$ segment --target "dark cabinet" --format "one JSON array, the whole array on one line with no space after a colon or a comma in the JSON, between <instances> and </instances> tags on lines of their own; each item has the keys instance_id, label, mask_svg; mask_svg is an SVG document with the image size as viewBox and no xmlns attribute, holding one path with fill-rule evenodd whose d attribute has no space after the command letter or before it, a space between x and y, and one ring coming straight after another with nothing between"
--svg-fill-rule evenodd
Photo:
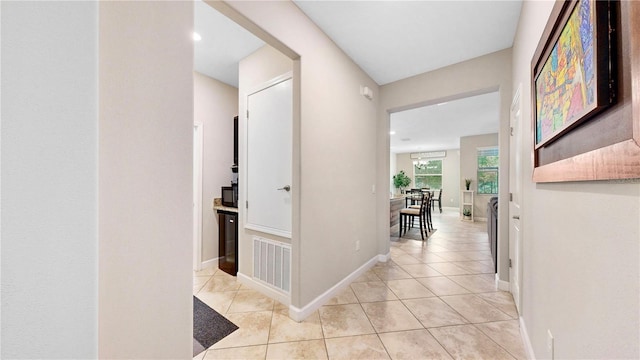
<instances>
[{"instance_id":1,"label":"dark cabinet","mask_svg":"<svg viewBox=\"0 0 640 360\"><path fill-rule=\"evenodd\" d=\"M238 227L237 220L238 214L233 212L218 210L219 230L219 268L229 274L236 276L238 268L237 269L238 259Z\"/></svg>"},{"instance_id":2,"label":"dark cabinet","mask_svg":"<svg viewBox=\"0 0 640 360\"><path fill-rule=\"evenodd\" d=\"M239 143L238 139L239 131L238 116L234 116L234 132L233 136L234 142L232 173L237 173L238 171L238 143Z\"/></svg>"}]
</instances>

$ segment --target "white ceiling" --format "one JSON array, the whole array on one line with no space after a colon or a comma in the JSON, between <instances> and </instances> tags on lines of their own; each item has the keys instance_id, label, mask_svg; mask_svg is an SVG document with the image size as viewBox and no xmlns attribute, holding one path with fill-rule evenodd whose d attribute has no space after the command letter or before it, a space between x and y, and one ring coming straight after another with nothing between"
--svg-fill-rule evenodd
<instances>
[{"instance_id":1,"label":"white ceiling","mask_svg":"<svg viewBox=\"0 0 640 360\"><path fill-rule=\"evenodd\" d=\"M197 0L194 4L194 31L200 35L203 39L194 43L194 70L238 88L238 67L239 61L263 46L265 43L243 28L202 1Z\"/></svg>"},{"instance_id":2,"label":"white ceiling","mask_svg":"<svg viewBox=\"0 0 640 360\"><path fill-rule=\"evenodd\" d=\"M520 13L521 1L489 1L483 0L467 1L313 1L294 0L297 6L309 17L341 48L377 82L381 85L511 47Z\"/></svg>"},{"instance_id":3,"label":"white ceiling","mask_svg":"<svg viewBox=\"0 0 640 360\"><path fill-rule=\"evenodd\" d=\"M460 137L467 136L494 133L498 132L499 126L499 95L496 91L488 94L469 97L445 103L423 107L391 114L390 129L396 133L390 136L390 152L395 153L420 152L453 149L460 149Z\"/></svg>"},{"instance_id":4,"label":"white ceiling","mask_svg":"<svg viewBox=\"0 0 640 360\"><path fill-rule=\"evenodd\" d=\"M380 85L388 83L511 47L520 13L521 0L432 1L315 1L293 0L335 43ZM459 137L498 132L498 95L494 93L450 102L441 106L433 106L391 114L392 127L397 133L391 137L391 151L395 153L459 148ZM202 40L194 44L194 70L233 86L238 87L238 62L265 44L262 41L200 0L195 0L194 29L202 36ZM400 138L411 138L411 141L400 142Z\"/></svg>"}]
</instances>

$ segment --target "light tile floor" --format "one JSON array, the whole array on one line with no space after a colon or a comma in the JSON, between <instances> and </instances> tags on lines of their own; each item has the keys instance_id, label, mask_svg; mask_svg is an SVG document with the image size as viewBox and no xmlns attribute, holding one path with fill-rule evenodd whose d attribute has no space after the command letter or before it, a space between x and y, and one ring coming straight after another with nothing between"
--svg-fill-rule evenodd
<instances>
[{"instance_id":1,"label":"light tile floor","mask_svg":"<svg viewBox=\"0 0 640 360\"><path fill-rule=\"evenodd\" d=\"M289 319L286 307L237 282L235 278L215 269L207 269L194 274L193 294L239 326L238 330L193 359L471 359L526 359L520 335L516 309L510 293L496 290L493 268L486 231L486 223L474 223L459 221L457 212L445 209L443 213L433 213L435 231L426 242L410 239L399 239L391 242L391 260L386 263L379 263L360 277L303 322L297 323Z\"/></svg>"}]
</instances>

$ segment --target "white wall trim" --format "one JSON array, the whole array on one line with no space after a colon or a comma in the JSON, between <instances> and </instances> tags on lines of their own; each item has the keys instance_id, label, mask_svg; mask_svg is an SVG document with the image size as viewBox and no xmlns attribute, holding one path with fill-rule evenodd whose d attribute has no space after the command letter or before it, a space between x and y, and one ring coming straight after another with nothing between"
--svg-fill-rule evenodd
<instances>
[{"instance_id":1,"label":"white wall trim","mask_svg":"<svg viewBox=\"0 0 640 360\"><path fill-rule=\"evenodd\" d=\"M201 269L205 269L213 267L217 267L219 264L219 258L214 258L209 260L208 260L201 263Z\"/></svg>"},{"instance_id":2,"label":"white wall trim","mask_svg":"<svg viewBox=\"0 0 640 360\"><path fill-rule=\"evenodd\" d=\"M268 234L274 235L285 238L290 239L291 239L292 235L293 234L289 231L285 231L269 227L258 225L257 224L245 223L245 224L244 228L247 229Z\"/></svg>"},{"instance_id":3,"label":"white wall trim","mask_svg":"<svg viewBox=\"0 0 640 360\"><path fill-rule=\"evenodd\" d=\"M317 297L301 309L294 306L293 305L289 306L289 317L295 321L300 322L304 320L328 301L335 296L342 290L351 284L355 280L375 265L381 257L388 259L389 254L385 255L377 255L372 258L349 275L322 294Z\"/></svg>"},{"instance_id":4,"label":"white wall trim","mask_svg":"<svg viewBox=\"0 0 640 360\"><path fill-rule=\"evenodd\" d=\"M281 292L262 283L242 273L238 272L237 274L237 278L240 283L249 287L271 298L276 300L285 305L290 306L290 297L288 294Z\"/></svg>"},{"instance_id":5,"label":"white wall trim","mask_svg":"<svg viewBox=\"0 0 640 360\"><path fill-rule=\"evenodd\" d=\"M519 317L520 330L521 338L523 342L526 358L531 360L535 360L536 358L526 328L524 320L522 316Z\"/></svg>"},{"instance_id":6,"label":"white wall trim","mask_svg":"<svg viewBox=\"0 0 640 360\"><path fill-rule=\"evenodd\" d=\"M379 262L386 262L390 259L391 253L389 252L386 254L381 254L377 255L377 258Z\"/></svg>"},{"instance_id":7,"label":"white wall trim","mask_svg":"<svg viewBox=\"0 0 640 360\"><path fill-rule=\"evenodd\" d=\"M248 91L244 97L246 101L249 96L265 89L276 85L280 83L288 80L293 78L293 71L289 71L281 75L275 77L269 80L257 85L253 87Z\"/></svg>"},{"instance_id":8,"label":"white wall trim","mask_svg":"<svg viewBox=\"0 0 640 360\"><path fill-rule=\"evenodd\" d=\"M498 290L505 291L510 291L510 284L508 281L504 281L499 279L499 276L496 272L495 276L495 280Z\"/></svg>"}]
</instances>

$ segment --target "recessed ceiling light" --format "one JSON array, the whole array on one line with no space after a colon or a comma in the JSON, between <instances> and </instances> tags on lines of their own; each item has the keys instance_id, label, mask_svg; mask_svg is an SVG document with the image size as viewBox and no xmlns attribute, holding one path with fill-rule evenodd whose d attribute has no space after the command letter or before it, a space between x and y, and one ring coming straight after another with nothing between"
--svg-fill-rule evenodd
<instances>
[{"instance_id":1,"label":"recessed ceiling light","mask_svg":"<svg viewBox=\"0 0 640 360\"><path fill-rule=\"evenodd\" d=\"M193 40L196 41L200 41L202 39L201 35L195 32L193 32Z\"/></svg>"},{"instance_id":2,"label":"recessed ceiling light","mask_svg":"<svg viewBox=\"0 0 640 360\"><path fill-rule=\"evenodd\" d=\"M392 130L392 131L389 132L390 135L395 135L396 133L396 132Z\"/></svg>"}]
</instances>

